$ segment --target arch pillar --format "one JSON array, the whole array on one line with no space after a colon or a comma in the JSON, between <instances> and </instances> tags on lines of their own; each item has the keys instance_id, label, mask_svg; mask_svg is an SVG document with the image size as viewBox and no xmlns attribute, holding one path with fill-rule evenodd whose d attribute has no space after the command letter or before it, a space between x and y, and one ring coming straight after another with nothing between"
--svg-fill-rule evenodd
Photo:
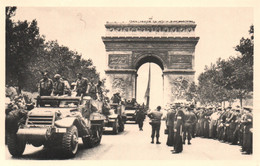
<instances>
[{"instance_id":1,"label":"arch pillar","mask_svg":"<svg viewBox=\"0 0 260 166\"><path fill-rule=\"evenodd\" d=\"M137 74L137 70L133 69L108 69L110 70L106 70L105 72L107 76L107 88L110 90L108 95L111 96L115 93L120 93L120 96L125 99L131 99L136 97L136 90Z\"/></svg>"}]
</instances>

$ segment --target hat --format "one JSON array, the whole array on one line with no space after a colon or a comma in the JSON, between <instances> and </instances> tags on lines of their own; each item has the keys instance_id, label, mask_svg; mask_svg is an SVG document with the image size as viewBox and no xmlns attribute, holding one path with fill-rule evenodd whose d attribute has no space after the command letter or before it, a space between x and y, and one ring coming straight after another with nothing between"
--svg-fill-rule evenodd
<instances>
[{"instance_id":1,"label":"hat","mask_svg":"<svg viewBox=\"0 0 260 166\"><path fill-rule=\"evenodd\" d=\"M55 74L54 78L61 78L61 75L59 74Z\"/></svg>"}]
</instances>

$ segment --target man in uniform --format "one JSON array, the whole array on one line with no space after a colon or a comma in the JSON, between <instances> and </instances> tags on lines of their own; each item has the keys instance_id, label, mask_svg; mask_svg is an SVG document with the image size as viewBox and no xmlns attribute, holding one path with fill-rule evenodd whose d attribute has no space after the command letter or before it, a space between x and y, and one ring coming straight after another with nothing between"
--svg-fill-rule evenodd
<instances>
[{"instance_id":1,"label":"man in uniform","mask_svg":"<svg viewBox=\"0 0 260 166\"><path fill-rule=\"evenodd\" d=\"M242 151L243 151L247 154L251 154L252 152L252 127L253 119L252 112L251 114L252 109L248 107L244 107L244 115L242 117L242 121L241 121L243 125L244 129L243 127L243 136Z\"/></svg>"},{"instance_id":2,"label":"man in uniform","mask_svg":"<svg viewBox=\"0 0 260 166\"><path fill-rule=\"evenodd\" d=\"M191 143L190 141L192 137L192 135L193 125L195 124L197 120L196 115L192 112L194 107L194 105L190 105L187 109L187 111L185 113L185 121L184 125L183 140L183 144L185 144L186 136L188 140L188 145L192 144Z\"/></svg>"},{"instance_id":3,"label":"man in uniform","mask_svg":"<svg viewBox=\"0 0 260 166\"><path fill-rule=\"evenodd\" d=\"M97 88L95 84L94 83L94 78L91 78L91 80L89 84L89 87L88 94L92 99L96 100L97 98Z\"/></svg>"},{"instance_id":4,"label":"man in uniform","mask_svg":"<svg viewBox=\"0 0 260 166\"><path fill-rule=\"evenodd\" d=\"M64 94L70 96L71 96L71 87L67 79L65 78L61 78L61 80L64 84Z\"/></svg>"},{"instance_id":5,"label":"man in uniform","mask_svg":"<svg viewBox=\"0 0 260 166\"><path fill-rule=\"evenodd\" d=\"M44 79L40 80L38 88L38 92L40 96L50 96L52 92L53 88L53 82L52 80L48 78L48 74L49 73L46 72L42 73L43 77L43 78Z\"/></svg>"},{"instance_id":6,"label":"man in uniform","mask_svg":"<svg viewBox=\"0 0 260 166\"><path fill-rule=\"evenodd\" d=\"M178 153L182 152L183 148L182 135L183 130L183 126L185 122L185 115L183 111L183 107L182 109L180 106L176 106L179 108L177 108L177 112L174 119L174 147L173 145L174 149L174 153Z\"/></svg>"},{"instance_id":7,"label":"man in uniform","mask_svg":"<svg viewBox=\"0 0 260 166\"><path fill-rule=\"evenodd\" d=\"M174 120L176 112L175 107L172 105L168 112L166 116L166 124L168 132L168 136L166 144L169 146L173 146L174 138L174 130L173 132L174 126Z\"/></svg>"},{"instance_id":8,"label":"man in uniform","mask_svg":"<svg viewBox=\"0 0 260 166\"><path fill-rule=\"evenodd\" d=\"M156 144L160 144L159 139L160 134L161 118L163 114L160 112L161 108L161 106L158 106L157 109L148 113L148 116L151 120L150 125L151 123L152 128L152 132L151 136L152 140L151 143L153 144L154 142L154 138L156 133Z\"/></svg>"},{"instance_id":9,"label":"man in uniform","mask_svg":"<svg viewBox=\"0 0 260 166\"><path fill-rule=\"evenodd\" d=\"M139 107L139 108L136 113L136 121L138 125L140 131L143 131L143 122L145 118L145 114L143 109Z\"/></svg>"},{"instance_id":10,"label":"man in uniform","mask_svg":"<svg viewBox=\"0 0 260 166\"><path fill-rule=\"evenodd\" d=\"M102 81L98 81L97 87L98 99L101 101L105 100L102 98L104 98L103 93L102 84L104 83Z\"/></svg>"},{"instance_id":11,"label":"man in uniform","mask_svg":"<svg viewBox=\"0 0 260 166\"><path fill-rule=\"evenodd\" d=\"M76 84L74 89L77 93L76 96L85 96L87 95L89 86L88 87L89 82L87 78L82 77L82 73L78 73L77 75L78 79L76 80Z\"/></svg>"},{"instance_id":12,"label":"man in uniform","mask_svg":"<svg viewBox=\"0 0 260 166\"><path fill-rule=\"evenodd\" d=\"M113 103L115 103L119 104L121 101L121 97L119 93L115 93L115 95L114 93L111 99Z\"/></svg>"},{"instance_id":13,"label":"man in uniform","mask_svg":"<svg viewBox=\"0 0 260 166\"><path fill-rule=\"evenodd\" d=\"M64 95L64 89L65 85L64 87L64 83L65 82L61 81L61 78L60 74L55 74L54 78L53 89L53 95L56 96L60 96Z\"/></svg>"}]
</instances>

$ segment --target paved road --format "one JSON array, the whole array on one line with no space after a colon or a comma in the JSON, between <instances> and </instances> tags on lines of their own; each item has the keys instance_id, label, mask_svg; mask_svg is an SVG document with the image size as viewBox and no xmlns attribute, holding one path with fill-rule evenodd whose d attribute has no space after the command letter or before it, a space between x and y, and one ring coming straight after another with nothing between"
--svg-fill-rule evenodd
<instances>
[{"instance_id":1,"label":"paved road","mask_svg":"<svg viewBox=\"0 0 260 166\"><path fill-rule=\"evenodd\" d=\"M222 143L216 140L200 138L194 138L192 141L192 145L184 145L184 149L182 153L178 154L171 154L172 147L168 147L165 143L167 138L163 133L165 126L165 122L162 122L161 135L161 140L159 140L163 143L159 145L150 143L150 136L151 128L147 121L145 120L144 131L139 131L136 124L126 124L124 132L117 135L113 135L107 131L103 137L100 145L94 148L88 149L83 148L82 142L80 142L79 151L75 158L69 160L237 160L249 160L253 159L253 155L245 155L241 154L239 146L235 145L230 145L226 143ZM47 150L42 147L38 147L38 148L28 145L25 150L24 155L20 158L12 158L9 153L6 146L6 159L15 160L44 160L55 159L53 160L63 159L59 157L62 155L58 150L50 151Z\"/></svg>"}]
</instances>

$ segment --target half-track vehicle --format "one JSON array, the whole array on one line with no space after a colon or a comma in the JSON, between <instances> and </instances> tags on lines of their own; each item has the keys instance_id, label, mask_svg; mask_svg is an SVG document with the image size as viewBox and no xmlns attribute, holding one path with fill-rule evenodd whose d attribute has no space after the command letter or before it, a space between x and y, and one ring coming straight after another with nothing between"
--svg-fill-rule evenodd
<instances>
[{"instance_id":1,"label":"half-track vehicle","mask_svg":"<svg viewBox=\"0 0 260 166\"><path fill-rule=\"evenodd\" d=\"M46 148L60 148L65 156L63 157L71 157L75 156L78 150L78 140L80 136L85 147L93 147L101 143L102 135L105 117L102 113L101 107L95 107L95 105L103 105L97 101L92 99L88 96L81 97L59 96L42 96L37 98L37 107L28 112L25 124L19 126L18 131L15 133L9 134L7 139L9 152L14 156L21 156L25 149L26 144L31 144L36 147L43 145Z\"/></svg>"},{"instance_id":2,"label":"half-track vehicle","mask_svg":"<svg viewBox=\"0 0 260 166\"><path fill-rule=\"evenodd\" d=\"M112 130L113 134L117 134L124 131L124 125L126 120L125 111L125 107L124 105L120 103L121 104L115 103L111 103L109 109L106 114L105 126L105 130L109 129L107 128L112 128Z\"/></svg>"},{"instance_id":3,"label":"half-track vehicle","mask_svg":"<svg viewBox=\"0 0 260 166\"><path fill-rule=\"evenodd\" d=\"M125 107L126 121L132 121L136 122L136 113L139 108L138 105L132 102L128 101L128 103L127 101Z\"/></svg>"}]
</instances>

